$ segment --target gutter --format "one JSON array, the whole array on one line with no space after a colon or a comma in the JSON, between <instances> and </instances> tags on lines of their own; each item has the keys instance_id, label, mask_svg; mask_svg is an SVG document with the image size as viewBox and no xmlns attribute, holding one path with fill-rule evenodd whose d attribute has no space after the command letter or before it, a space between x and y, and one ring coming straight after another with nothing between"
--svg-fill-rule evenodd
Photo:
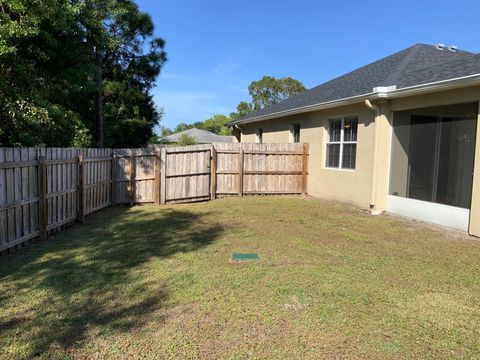
<instances>
[{"instance_id":1,"label":"gutter","mask_svg":"<svg viewBox=\"0 0 480 360\"><path fill-rule=\"evenodd\" d=\"M369 98L376 93L372 92L370 93L364 94L346 98L317 104L309 105L292 109L277 112L244 120L238 120L230 123L231 125L244 124L261 121L267 120L280 117L321 110L350 104L363 101Z\"/></svg>"},{"instance_id":2,"label":"gutter","mask_svg":"<svg viewBox=\"0 0 480 360\"><path fill-rule=\"evenodd\" d=\"M229 123L231 125L244 124L273 119L280 117L294 115L314 111L327 109L362 102L366 100L385 99L390 99L403 97L432 92L436 91L453 89L480 84L480 73L456 78L402 88L396 90L396 86L380 87L374 88L372 92L327 102L309 105L292 109L277 112L244 120L239 120Z\"/></svg>"}]
</instances>

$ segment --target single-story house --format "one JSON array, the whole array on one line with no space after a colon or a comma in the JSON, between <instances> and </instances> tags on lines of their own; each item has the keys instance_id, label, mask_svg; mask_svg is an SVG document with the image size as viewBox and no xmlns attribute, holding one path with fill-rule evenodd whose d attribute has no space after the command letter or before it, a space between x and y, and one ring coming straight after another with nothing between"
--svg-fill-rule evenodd
<instances>
[{"instance_id":1,"label":"single-story house","mask_svg":"<svg viewBox=\"0 0 480 360\"><path fill-rule=\"evenodd\" d=\"M236 142L236 138L233 136L226 136L218 135L212 132L202 129L192 128L187 130L176 133L170 135L165 137L165 140L170 143L177 143L182 140L182 136L187 136L193 138L198 144L202 144L219 143L217 142L225 143L229 143Z\"/></svg>"},{"instance_id":2,"label":"single-story house","mask_svg":"<svg viewBox=\"0 0 480 360\"><path fill-rule=\"evenodd\" d=\"M480 55L460 50L453 46L417 44L259 111L255 112L232 123L236 129L240 142L309 142L309 170L308 193L314 196L338 200L369 209L374 215L385 211L466 231L480 237L480 137L479 133L480 69Z\"/></svg>"}]
</instances>

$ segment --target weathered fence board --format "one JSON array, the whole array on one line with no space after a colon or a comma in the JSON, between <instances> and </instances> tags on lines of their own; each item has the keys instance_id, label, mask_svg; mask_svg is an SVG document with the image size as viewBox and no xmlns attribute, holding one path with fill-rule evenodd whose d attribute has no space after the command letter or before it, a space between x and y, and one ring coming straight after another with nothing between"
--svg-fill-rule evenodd
<instances>
[{"instance_id":1,"label":"weathered fence board","mask_svg":"<svg viewBox=\"0 0 480 360\"><path fill-rule=\"evenodd\" d=\"M115 175L115 192L116 198L114 199L116 203L147 203L154 202L155 184L155 154L154 149L147 148L141 149L114 149L113 153L116 159L116 163L114 167Z\"/></svg>"},{"instance_id":2,"label":"weathered fence board","mask_svg":"<svg viewBox=\"0 0 480 360\"><path fill-rule=\"evenodd\" d=\"M207 144L205 145L196 145L177 147L170 147L165 150L165 170L161 174L161 178L160 182L165 184L165 189L163 193L164 199L160 201L163 203L171 203L201 201L210 199L210 162L212 145Z\"/></svg>"},{"instance_id":3,"label":"weathered fence board","mask_svg":"<svg viewBox=\"0 0 480 360\"><path fill-rule=\"evenodd\" d=\"M217 156L216 171L216 195L221 196L252 194L298 194L305 193L303 183L307 181L304 175L305 159L308 155L308 149L299 143L287 144L268 144L235 143L231 144L215 144Z\"/></svg>"},{"instance_id":4,"label":"weathered fence board","mask_svg":"<svg viewBox=\"0 0 480 360\"><path fill-rule=\"evenodd\" d=\"M50 233L56 231L78 220L82 221L90 214L113 204L122 203L128 204L149 203L163 204L211 200L218 197L263 194L304 194L307 190L307 166L308 146L304 144L220 144L136 149L19 148L0 148L0 251L17 247L35 237L45 238Z\"/></svg>"}]
</instances>

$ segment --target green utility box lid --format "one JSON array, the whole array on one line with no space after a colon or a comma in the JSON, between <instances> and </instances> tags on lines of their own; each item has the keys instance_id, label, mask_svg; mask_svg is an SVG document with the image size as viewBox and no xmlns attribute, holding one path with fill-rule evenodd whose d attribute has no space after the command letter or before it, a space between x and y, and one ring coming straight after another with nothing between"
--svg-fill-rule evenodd
<instances>
[{"instance_id":1,"label":"green utility box lid","mask_svg":"<svg viewBox=\"0 0 480 360\"><path fill-rule=\"evenodd\" d=\"M260 259L257 253L233 253L232 255L232 259L235 260L239 261L248 260L258 260Z\"/></svg>"}]
</instances>

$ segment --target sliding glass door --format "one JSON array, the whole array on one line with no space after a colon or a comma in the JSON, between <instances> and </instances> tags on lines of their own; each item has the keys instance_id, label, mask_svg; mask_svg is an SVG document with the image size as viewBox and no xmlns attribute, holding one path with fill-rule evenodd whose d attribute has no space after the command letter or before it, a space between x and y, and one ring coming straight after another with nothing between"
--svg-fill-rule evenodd
<instances>
[{"instance_id":1,"label":"sliding glass door","mask_svg":"<svg viewBox=\"0 0 480 360\"><path fill-rule=\"evenodd\" d=\"M428 116L412 116L410 135L409 173L408 178L408 197L420 200L432 201L434 192L435 178L435 163L437 147L436 141L437 137L437 118Z\"/></svg>"},{"instance_id":2,"label":"sliding glass door","mask_svg":"<svg viewBox=\"0 0 480 360\"><path fill-rule=\"evenodd\" d=\"M410 198L466 208L470 207L472 183L476 124L473 119L445 118L430 116L411 116L408 162L407 197Z\"/></svg>"},{"instance_id":3,"label":"sliding glass door","mask_svg":"<svg viewBox=\"0 0 480 360\"><path fill-rule=\"evenodd\" d=\"M435 202L465 208L470 208L472 184L473 178L473 171L475 144L475 132L476 130L475 121L466 119L442 118L440 123L439 146L436 194Z\"/></svg>"}]
</instances>

